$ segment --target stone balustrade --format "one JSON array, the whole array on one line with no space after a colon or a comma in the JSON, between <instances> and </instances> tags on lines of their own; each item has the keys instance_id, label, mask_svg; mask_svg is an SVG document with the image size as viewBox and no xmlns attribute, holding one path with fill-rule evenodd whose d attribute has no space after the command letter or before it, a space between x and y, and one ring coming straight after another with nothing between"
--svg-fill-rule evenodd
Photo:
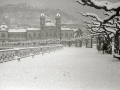
<instances>
[{"instance_id":1,"label":"stone balustrade","mask_svg":"<svg viewBox=\"0 0 120 90\"><path fill-rule=\"evenodd\" d=\"M16 50L12 49L8 49L10 50L0 50L0 62L4 62L14 60L16 55Z\"/></svg>"},{"instance_id":2,"label":"stone balustrade","mask_svg":"<svg viewBox=\"0 0 120 90\"><path fill-rule=\"evenodd\" d=\"M60 42L59 43L56 41L50 41L52 42L45 40L41 40L37 41L27 41L13 42L0 42L0 48L4 48L9 47L9 48L16 47L36 47L44 45L47 45L52 44L50 45L55 44L59 44Z\"/></svg>"},{"instance_id":3,"label":"stone balustrade","mask_svg":"<svg viewBox=\"0 0 120 90\"><path fill-rule=\"evenodd\" d=\"M41 54L48 53L58 50L60 50L64 47L61 45L52 45L48 46L44 46L34 47L22 48L18 48L10 49L0 50L0 63L1 63L13 60L21 60L19 59L23 58L36 55Z\"/></svg>"}]
</instances>

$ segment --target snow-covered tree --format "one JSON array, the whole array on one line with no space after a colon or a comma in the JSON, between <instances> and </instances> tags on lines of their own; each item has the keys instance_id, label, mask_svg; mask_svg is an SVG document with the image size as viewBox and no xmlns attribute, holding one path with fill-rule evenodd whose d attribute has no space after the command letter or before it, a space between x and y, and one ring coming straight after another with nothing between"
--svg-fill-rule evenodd
<instances>
[{"instance_id":1,"label":"snow-covered tree","mask_svg":"<svg viewBox=\"0 0 120 90\"><path fill-rule=\"evenodd\" d=\"M78 0L74 1L84 6L87 6L92 7L96 9L101 9L105 11L105 13L102 13L107 16L103 19L99 18L98 15L92 13L88 13L84 14L82 12L78 12L82 15L86 17L90 17L92 21L91 22L87 22L86 25L88 30L89 28L92 33L93 33L93 32L97 34L101 33L102 35L106 37L106 40L111 41L111 37L115 36L113 37L115 37L115 42L116 40L118 45L118 37L120 33L120 2L114 3L113 3L106 1L90 0Z\"/></svg>"},{"instance_id":2,"label":"snow-covered tree","mask_svg":"<svg viewBox=\"0 0 120 90\"><path fill-rule=\"evenodd\" d=\"M83 33L81 29L79 27L79 29L75 31L75 37L82 37Z\"/></svg>"},{"instance_id":3,"label":"snow-covered tree","mask_svg":"<svg viewBox=\"0 0 120 90\"><path fill-rule=\"evenodd\" d=\"M98 22L91 22L93 21L89 22L84 20L84 21L86 24L87 29L89 29L90 30L92 34L101 35L104 37L108 44L110 44L111 40L111 39L114 35L116 32L115 30L110 28L109 25L106 27L107 26L102 24L102 27L100 23L99 24L100 20L99 22L97 18L97 20ZM94 16L94 18L95 18L95 17Z\"/></svg>"},{"instance_id":4,"label":"snow-covered tree","mask_svg":"<svg viewBox=\"0 0 120 90\"><path fill-rule=\"evenodd\" d=\"M107 12L111 12L108 17L103 20L103 23L106 23L117 16L119 16L120 14L120 2L115 3L107 2L109 1L104 1L90 0L76 0L76 2L84 6L88 6L93 7L96 9L102 9L106 11Z\"/></svg>"}]
</instances>

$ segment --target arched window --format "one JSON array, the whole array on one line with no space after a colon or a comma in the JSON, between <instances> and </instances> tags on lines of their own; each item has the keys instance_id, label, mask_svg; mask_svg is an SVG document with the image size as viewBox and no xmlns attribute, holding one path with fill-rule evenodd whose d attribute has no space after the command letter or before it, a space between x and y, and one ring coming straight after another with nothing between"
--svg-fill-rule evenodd
<instances>
[{"instance_id":1,"label":"arched window","mask_svg":"<svg viewBox=\"0 0 120 90\"><path fill-rule=\"evenodd\" d=\"M31 38L31 34L29 33L28 37Z\"/></svg>"},{"instance_id":2,"label":"arched window","mask_svg":"<svg viewBox=\"0 0 120 90\"><path fill-rule=\"evenodd\" d=\"M33 37L36 37L36 33L33 33Z\"/></svg>"},{"instance_id":3,"label":"arched window","mask_svg":"<svg viewBox=\"0 0 120 90\"><path fill-rule=\"evenodd\" d=\"M68 37L68 33L66 31L65 37Z\"/></svg>"},{"instance_id":4,"label":"arched window","mask_svg":"<svg viewBox=\"0 0 120 90\"><path fill-rule=\"evenodd\" d=\"M63 36L63 33L61 33L61 36Z\"/></svg>"},{"instance_id":5,"label":"arched window","mask_svg":"<svg viewBox=\"0 0 120 90\"><path fill-rule=\"evenodd\" d=\"M56 33L54 31L54 37L56 37Z\"/></svg>"},{"instance_id":6,"label":"arched window","mask_svg":"<svg viewBox=\"0 0 120 90\"><path fill-rule=\"evenodd\" d=\"M21 36L24 36L24 34L21 34Z\"/></svg>"},{"instance_id":7,"label":"arched window","mask_svg":"<svg viewBox=\"0 0 120 90\"><path fill-rule=\"evenodd\" d=\"M39 39L41 36L41 34L39 32L38 35Z\"/></svg>"},{"instance_id":8,"label":"arched window","mask_svg":"<svg viewBox=\"0 0 120 90\"><path fill-rule=\"evenodd\" d=\"M5 38L6 37L4 32L3 34L2 32L1 37L1 38Z\"/></svg>"},{"instance_id":9,"label":"arched window","mask_svg":"<svg viewBox=\"0 0 120 90\"><path fill-rule=\"evenodd\" d=\"M42 33L42 37L46 36L44 35L46 34Z\"/></svg>"},{"instance_id":10,"label":"arched window","mask_svg":"<svg viewBox=\"0 0 120 90\"><path fill-rule=\"evenodd\" d=\"M46 37L48 37L48 32L46 32Z\"/></svg>"},{"instance_id":11,"label":"arched window","mask_svg":"<svg viewBox=\"0 0 120 90\"><path fill-rule=\"evenodd\" d=\"M69 36L72 37L72 33L71 32Z\"/></svg>"},{"instance_id":12,"label":"arched window","mask_svg":"<svg viewBox=\"0 0 120 90\"><path fill-rule=\"evenodd\" d=\"M52 33L50 31L50 37L52 37Z\"/></svg>"},{"instance_id":13,"label":"arched window","mask_svg":"<svg viewBox=\"0 0 120 90\"><path fill-rule=\"evenodd\" d=\"M15 34L14 33L10 34L13 36L11 37L15 37Z\"/></svg>"},{"instance_id":14,"label":"arched window","mask_svg":"<svg viewBox=\"0 0 120 90\"><path fill-rule=\"evenodd\" d=\"M17 33L16 32L15 37L17 37Z\"/></svg>"},{"instance_id":15,"label":"arched window","mask_svg":"<svg viewBox=\"0 0 120 90\"><path fill-rule=\"evenodd\" d=\"M44 37L46 37L46 33L44 33Z\"/></svg>"},{"instance_id":16,"label":"arched window","mask_svg":"<svg viewBox=\"0 0 120 90\"><path fill-rule=\"evenodd\" d=\"M42 27L42 31L44 28L45 27Z\"/></svg>"},{"instance_id":17,"label":"arched window","mask_svg":"<svg viewBox=\"0 0 120 90\"><path fill-rule=\"evenodd\" d=\"M50 33L48 31L48 37L50 37Z\"/></svg>"},{"instance_id":18,"label":"arched window","mask_svg":"<svg viewBox=\"0 0 120 90\"><path fill-rule=\"evenodd\" d=\"M18 34L18 37L20 37L20 34Z\"/></svg>"},{"instance_id":19,"label":"arched window","mask_svg":"<svg viewBox=\"0 0 120 90\"><path fill-rule=\"evenodd\" d=\"M9 34L9 37L13 36L11 35L13 34Z\"/></svg>"},{"instance_id":20,"label":"arched window","mask_svg":"<svg viewBox=\"0 0 120 90\"><path fill-rule=\"evenodd\" d=\"M11 36L14 37L14 34L12 32Z\"/></svg>"}]
</instances>

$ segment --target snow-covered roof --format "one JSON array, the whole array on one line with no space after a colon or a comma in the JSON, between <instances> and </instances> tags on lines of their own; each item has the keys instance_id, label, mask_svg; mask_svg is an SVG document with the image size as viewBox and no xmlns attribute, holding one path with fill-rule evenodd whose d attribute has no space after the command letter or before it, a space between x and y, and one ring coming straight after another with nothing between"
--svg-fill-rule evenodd
<instances>
[{"instance_id":1,"label":"snow-covered roof","mask_svg":"<svg viewBox=\"0 0 120 90\"><path fill-rule=\"evenodd\" d=\"M0 30L5 30L9 27L8 26L4 24L0 26Z\"/></svg>"},{"instance_id":2,"label":"snow-covered roof","mask_svg":"<svg viewBox=\"0 0 120 90\"><path fill-rule=\"evenodd\" d=\"M56 16L59 17L60 17L60 14L58 12Z\"/></svg>"},{"instance_id":3,"label":"snow-covered roof","mask_svg":"<svg viewBox=\"0 0 120 90\"><path fill-rule=\"evenodd\" d=\"M0 30L4 31L7 29L3 28Z\"/></svg>"},{"instance_id":4,"label":"snow-covered roof","mask_svg":"<svg viewBox=\"0 0 120 90\"><path fill-rule=\"evenodd\" d=\"M0 28L8 28L8 26L6 25L1 25Z\"/></svg>"},{"instance_id":5,"label":"snow-covered roof","mask_svg":"<svg viewBox=\"0 0 120 90\"><path fill-rule=\"evenodd\" d=\"M45 24L45 26L55 26L55 24L49 21L48 20Z\"/></svg>"},{"instance_id":6,"label":"snow-covered roof","mask_svg":"<svg viewBox=\"0 0 120 90\"><path fill-rule=\"evenodd\" d=\"M27 30L41 30L38 28L27 28Z\"/></svg>"},{"instance_id":7,"label":"snow-covered roof","mask_svg":"<svg viewBox=\"0 0 120 90\"><path fill-rule=\"evenodd\" d=\"M8 32L26 32L26 29L9 29Z\"/></svg>"},{"instance_id":8,"label":"snow-covered roof","mask_svg":"<svg viewBox=\"0 0 120 90\"><path fill-rule=\"evenodd\" d=\"M41 17L45 17L45 16L42 12Z\"/></svg>"},{"instance_id":9,"label":"snow-covered roof","mask_svg":"<svg viewBox=\"0 0 120 90\"><path fill-rule=\"evenodd\" d=\"M61 30L71 30L75 31L76 29L71 28L67 28L63 27L65 28L61 28Z\"/></svg>"}]
</instances>

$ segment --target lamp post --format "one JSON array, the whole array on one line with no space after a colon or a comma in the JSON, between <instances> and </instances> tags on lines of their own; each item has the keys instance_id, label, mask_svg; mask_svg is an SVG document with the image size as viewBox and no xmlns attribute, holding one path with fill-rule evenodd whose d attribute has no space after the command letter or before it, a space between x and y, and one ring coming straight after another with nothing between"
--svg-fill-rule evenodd
<instances>
[{"instance_id":1,"label":"lamp post","mask_svg":"<svg viewBox=\"0 0 120 90\"><path fill-rule=\"evenodd\" d=\"M93 36L91 36L91 48L93 48Z\"/></svg>"},{"instance_id":2,"label":"lamp post","mask_svg":"<svg viewBox=\"0 0 120 90\"><path fill-rule=\"evenodd\" d=\"M60 32L59 36L60 34L60 45L61 43L61 24L59 27Z\"/></svg>"},{"instance_id":3,"label":"lamp post","mask_svg":"<svg viewBox=\"0 0 120 90\"><path fill-rule=\"evenodd\" d=\"M61 43L61 27L60 29L60 45Z\"/></svg>"}]
</instances>

